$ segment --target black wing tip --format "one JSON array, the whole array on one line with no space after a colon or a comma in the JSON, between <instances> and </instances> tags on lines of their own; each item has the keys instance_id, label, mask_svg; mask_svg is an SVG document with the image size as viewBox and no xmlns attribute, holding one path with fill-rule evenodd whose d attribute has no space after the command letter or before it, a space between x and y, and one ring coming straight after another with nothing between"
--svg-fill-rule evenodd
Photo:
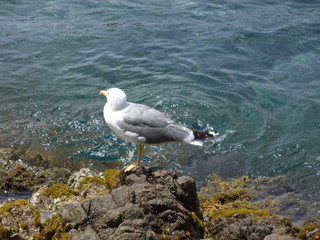
<instances>
[{"instance_id":1,"label":"black wing tip","mask_svg":"<svg viewBox=\"0 0 320 240\"><path fill-rule=\"evenodd\" d=\"M193 130L194 139L197 140L203 140L210 137L213 137L219 134L217 131L210 132L208 131L203 131Z\"/></svg>"}]
</instances>

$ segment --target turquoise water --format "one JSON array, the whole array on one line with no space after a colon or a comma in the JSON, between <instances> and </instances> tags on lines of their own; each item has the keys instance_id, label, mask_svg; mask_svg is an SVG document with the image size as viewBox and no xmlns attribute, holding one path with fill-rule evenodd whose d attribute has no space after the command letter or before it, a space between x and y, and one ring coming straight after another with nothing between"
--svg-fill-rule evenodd
<instances>
[{"instance_id":1,"label":"turquoise water","mask_svg":"<svg viewBox=\"0 0 320 240\"><path fill-rule=\"evenodd\" d=\"M33 149L60 159L82 161L93 164L121 167L135 159L135 146L116 138L105 125L102 115L102 110L105 100L98 95L100 90L116 86L125 90L130 101L147 104L165 112L174 120L196 129L217 129L222 136L216 141L208 141L203 148L173 144L147 148L143 160L143 164L163 166L193 176L200 182L204 182L209 174L218 174L224 177L247 175L252 177L286 175L294 190L318 204L320 197L320 7L320 1L265 1L243 0L211 1L207 0L195 1L186 0L176 1L22 0L2 0L0 4L0 103L0 146L13 146L17 149Z\"/></svg>"}]
</instances>

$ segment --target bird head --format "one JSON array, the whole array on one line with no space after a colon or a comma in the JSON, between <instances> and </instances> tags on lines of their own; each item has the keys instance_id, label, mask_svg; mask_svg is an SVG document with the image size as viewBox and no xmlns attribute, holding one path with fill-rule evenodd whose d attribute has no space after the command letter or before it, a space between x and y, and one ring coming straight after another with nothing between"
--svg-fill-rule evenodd
<instances>
[{"instance_id":1,"label":"bird head","mask_svg":"<svg viewBox=\"0 0 320 240\"><path fill-rule=\"evenodd\" d=\"M107 90L101 90L100 93L101 96L105 96L107 99L107 103L113 110L117 110L121 109L125 106L127 102L127 98L125 92L122 90L118 88L111 88Z\"/></svg>"}]
</instances>

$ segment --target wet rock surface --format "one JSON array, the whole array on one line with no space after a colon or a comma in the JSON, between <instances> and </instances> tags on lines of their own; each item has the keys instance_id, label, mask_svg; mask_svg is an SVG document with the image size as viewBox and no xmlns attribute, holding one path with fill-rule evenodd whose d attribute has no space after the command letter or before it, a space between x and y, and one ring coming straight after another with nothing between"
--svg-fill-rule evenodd
<instances>
[{"instance_id":1,"label":"wet rock surface","mask_svg":"<svg viewBox=\"0 0 320 240\"><path fill-rule=\"evenodd\" d=\"M232 240L244 239L257 240L266 239L273 240L281 239L286 240L290 240L297 239L294 237L295 231L288 219L279 216L275 216L256 220L252 220L256 217L252 216L240 217L239 215L235 215L231 217L226 219L217 219L209 223L207 227L207 235L211 236L211 239Z\"/></svg>"},{"instance_id":2,"label":"wet rock surface","mask_svg":"<svg viewBox=\"0 0 320 240\"><path fill-rule=\"evenodd\" d=\"M275 214L276 209L297 198L296 194L289 192L288 197L275 198L273 194L273 186L285 193L288 189L283 178L263 178L253 181L246 177L225 181L218 177L211 177L207 185L197 193L196 182L189 176L179 176L174 172L153 167L143 168L137 167L128 172L112 169L108 169L102 172L92 169L84 168L71 174L70 170L53 166L51 162L38 155L27 159L16 154L10 149L0 149L0 191L4 194L30 191L34 191L31 199L6 199L0 206L0 240L49 240L53 239L66 240L151 239L168 240L226 239L275 240L308 239L320 239L320 222L315 219L305 222L300 228L293 226L290 220ZM258 197L268 201L254 200ZM34 162L38 165L34 167L30 162ZM260 192L264 193L267 197L259 195Z\"/></svg>"},{"instance_id":3,"label":"wet rock surface","mask_svg":"<svg viewBox=\"0 0 320 240\"><path fill-rule=\"evenodd\" d=\"M59 182L66 182L70 175L70 170L63 168L58 167L53 164L47 159L45 159L39 154L32 156L21 155L13 151L13 149L7 148L0 148L0 193L11 193L32 192L36 190L39 186L46 184L51 184Z\"/></svg>"}]
</instances>

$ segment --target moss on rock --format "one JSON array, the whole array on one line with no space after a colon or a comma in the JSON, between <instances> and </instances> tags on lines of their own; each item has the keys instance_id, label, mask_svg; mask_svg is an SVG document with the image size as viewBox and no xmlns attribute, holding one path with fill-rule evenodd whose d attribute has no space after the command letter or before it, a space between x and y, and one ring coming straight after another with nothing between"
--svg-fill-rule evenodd
<instances>
[{"instance_id":1,"label":"moss on rock","mask_svg":"<svg viewBox=\"0 0 320 240\"><path fill-rule=\"evenodd\" d=\"M185 232L185 234L181 235L182 234L178 235L166 233L160 233L156 234L156 236L158 240L192 240L190 232L186 231L188 232Z\"/></svg>"},{"instance_id":2,"label":"moss on rock","mask_svg":"<svg viewBox=\"0 0 320 240\"><path fill-rule=\"evenodd\" d=\"M208 222L204 221L198 217L196 213L195 212L191 212L191 216L193 220L199 227L203 229L207 226Z\"/></svg>"},{"instance_id":3,"label":"moss on rock","mask_svg":"<svg viewBox=\"0 0 320 240\"><path fill-rule=\"evenodd\" d=\"M65 168L52 167L44 170L42 172L46 177L46 184L51 185L61 183L67 183L69 176L70 178L71 172L69 169Z\"/></svg>"},{"instance_id":4,"label":"moss on rock","mask_svg":"<svg viewBox=\"0 0 320 240\"><path fill-rule=\"evenodd\" d=\"M257 216L260 218L266 217L270 217L273 215L263 210L258 209L242 208L229 208L231 209L227 209L215 210L208 214L212 218L227 218L236 215L244 216L251 215ZM253 219L256 220L257 220L257 218Z\"/></svg>"},{"instance_id":5,"label":"moss on rock","mask_svg":"<svg viewBox=\"0 0 320 240\"><path fill-rule=\"evenodd\" d=\"M58 215L54 215L48 218L42 223L40 221L40 214L38 210L30 204L27 200L23 199L16 199L15 201L5 204L0 207L0 239L11 239L10 236L15 234L19 234L23 239L46 240L69 240L69 234L65 230L63 223Z\"/></svg>"},{"instance_id":6,"label":"moss on rock","mask_svg":"<svg viewBox=\"0 0 320 240\"><path fill-rule=\"evenodd\" d=\"M12 202L5 204L0 207L0 233L1 239L5 239L14 234L18 234L24 239L29 236L33 233L38 232L41 226L40 219L40 215L39 211L26 200L24 199L17 199Z\"/></svg>"},{"instance_id":7,"label":"moss on rock","mask_svg":"<svg viewBox=\"0 0 320 240\"><path fill-rule=\"evenodd\" d=\"M103 176L96 176L84 177L81 181L78 187L78 189L82 189L86 184L99 184L105 186L107 190L111 190L117 187L119 179L118 178L119 175L121 171L122 170L110 169L105 170L105 171Z\"/></svg>"},{"instance_id":8,"label":"moss on rock","mask_svg":"<svg viewBox=\"0 0 320 240\"><path fill-rule=\"evenodd\" d=\"M14 150L11 148L0 148L0 158L2 163L3 163L7 160L9 160L13 158L14 156ZM1 168L1 163L0 166Z\"/></svg>"},{"instance_id":9,"label":"moss on rock","mask_svg":"<svg viewBox=\"0 0 320 240\"><path fill-rule=\"evenodd\" d=\"M100 176L87 176L89 177L84 177L79 184L78 189L83 189L86 184L97 184L104 185L104 179Z\"/></svg>"},{"instance_id":10,"label":"moss on rock","mask_svg":"<svg viewBox=\"0 0 320 240\"><path fill-rule=\"evenodd\" d=\"M111 190L117 187L119 179L118 177L119 177L121 170L113 169L106 169L104 173L104 182L107 188Z\"/></svg>"},{"instance_id":11,"label":"moss on rock","mask_svg":"<svg viewBox=\"0 0 320 240\"><path fill-rule=\"evenodd\" d=\"M3 224L0 224L0 225L0 239L5 239L9 238L10 234L10 230L7 228L1 225Z\"/></svg>"},{"instance_id":12,"label":"moss on rock","mask_svg":"<svg viewBox=\"0 0 320 240\"><path fill-rule=\"evenodd\" d=\"M320 239L320 223L318 220L314 219L310 219L309 221L305 222L297 235L297 236L299 239L308 240L316 240Z\"/></svg>"},{"instance_id":13,"label":"moss on rock","mask_svg":"<svg viewBox=\"0 0 320 240\"><path fill-rule=\"evenodd\" d=\"M33 213L34 217L33 217L35 225L38 226L40 225L40 215L38 210L34 207L25 199L17 199L12 202L6 204L0 207L0 215L5 216L11 215L13 214L12 211L13 209L18 208L25 207L30 208Z\"/></svg>"},{"instance_id":14,"label":"moss on rock","mask_svg":"<svg viewBox=\"0 0 320 240\"><path fill-rule=\"evenodd\" d=\"M33 238L35 239L33 240L48 240L46 239L55 240L70 240L69 234L65 231L65 228L63 223L58 215L53 215L53 216L45 220L45 221L42 225L40 233L34 234Z\"/></svg>"},{"instance_id":15,"label":"moss on rock","mask_svg":"<svg viewBox=\"0 0 320 240\"><path fill-rule=\"evenodd\" d=\"M51 198L55 199L59 198L64 197L68 198L72 196L77 196L79 193L79 191L71 188L66 185L62 183L58 183L60 184L55 184L49 187L42 190L40 194L42 196L50 197Z\"/></svg>"},{"instance_id":16,"label":"moss on rock","mask_svg":"<svg viewBox=\"0 0 320 240\"><path fill-rule=\"evenodd\" d=\"M204 214L210 219L219 218L227 218L232 216L236 214L241 216L254 215L252 216L268 217L273 215L264 210L260 209L257 203L250 201L256 197L248 186L250 180L248 177L244 176L234 179L230 181L224 181L218 176L212 176L207 186L201 189L201 193L199 195L201 209Z\"/></svg>"}]
</instances>

